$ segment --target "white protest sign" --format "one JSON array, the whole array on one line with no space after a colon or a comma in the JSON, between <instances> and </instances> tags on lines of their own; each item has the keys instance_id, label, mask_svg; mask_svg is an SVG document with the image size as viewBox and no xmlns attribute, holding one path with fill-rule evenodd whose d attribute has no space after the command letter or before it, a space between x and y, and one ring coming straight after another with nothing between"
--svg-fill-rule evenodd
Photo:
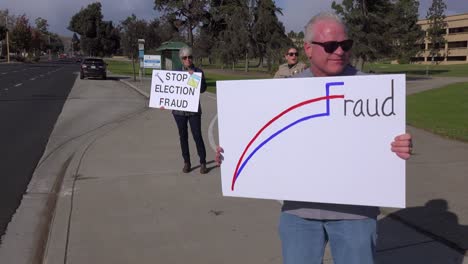
<instances>
[{"instance_id":1,"label":"white protest sign","mask_svg":"<svg viewBox=\"0 0 468 264\"><path fill-rule=\"evenodd\" d=\"M369 75L361 76L230 81L217 81L217 94L219 141L224 150L224 159L221 169L223 195L229 196L345 204L396 207L405 207L405 161L396 156L390 149L390 144L397 135L405 133L405 91L406 87L404 75Z\"/></svg>"},{"instance_id":2,"label":"white protest sign","mask_svg":"<svg viewBox=\"0 0 468 264\"><path fill-rule=\"evenodd\" d=\"M191 75L187 72L177 71L153 70L152 76L150 98L149 103L149 107L158 108L164 107L166 109L179 110L193 112L197 112L199 105L200 90L202 77L201 73L195 72Z\"/></svg>"},{"instance_id":3,"label":"white protest sign","mask_svg":"<svg viewBox=\"0 0 468 264\"><path fill-rule=\"evenodd\" d=\"M161 69L161 55L144 55L143 64L144 62L144 68L150 68Z\"/></svg>"}]
</instances>

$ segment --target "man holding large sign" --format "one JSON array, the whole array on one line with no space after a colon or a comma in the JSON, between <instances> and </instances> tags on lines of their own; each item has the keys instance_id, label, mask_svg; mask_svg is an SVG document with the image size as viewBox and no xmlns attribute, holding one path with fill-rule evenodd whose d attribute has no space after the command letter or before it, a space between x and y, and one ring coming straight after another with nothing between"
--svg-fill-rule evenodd
<instances>
[{"instance_id":1,"label":"man holding large sign","mask_svg":"<svg viewBox=\"0 0 468 264\"><path fill-rule=\"evenodd\" d=\"M256 161L264 165L269 157L276 155L275 147L279 146L283 149L298 150L294 152L282 152L282 159L269 160L272 168L271 178L282 177L281 187L299 186L309 192L334 192L339 196L338 190L347 191L363 183L352 180L360 178L359 171L366 171L368 166L373 166L372 162L381 162L380 158L388 159L392 162L376 168L383 171L396 164L404 174L404 165L393 156L388 158L388 148L404 161L410 157L412 148L411 135L404 134L404 123L399 127L390 127L395 134L402 134L381 144L387 135L380 140L378 134L356 128L352 131L345 130L353 126L335 126L335 122L358 125L366 118L401 123L394 118L398 115L404 115L404 93L397 87L404 87L404 78L397 76L385 78L379 83L376 76L349 78L320 78L309 88L307 79L271 80L277 83L283 82L284 92L289 94L288 88L293 84L305 94L310 88L310 98L297 98L297 104L285 105L280 112L271 109L259 99L257 105L262 108L252 109L245 102L241 102L243 108L267 113L271 118L261 127L256 127L250 140L244 141L239 132L235 139L244 147L239 156L236 150L233 154L224 144L223 131L224 123L233 120L223 120L223 108L227 98L222 94L229 91L229 83L218 85L218 105L220 142L226 149L225 162L228 166L235 160L234 173L231 186L225 192L242 192L235 183L237 178L245 177L239 172L254 167ZM325 244L330 241L334 264L373 264L376 245L378 208L374 206L364 206L368 199L360 200L359 193L355 193L353 198L359 205L347 204L341 199L316 202L294 201L284 201L280 220L279 231L282 244L283 258L284 264L317 264L322 263ZM350 52L353 42L348 37L345 25L337 15L330 13L320 13L309 21L306 27L304 42L304 49L311 65L310 69L294 76L300 78L364 75L349 65ZM301 187L301 182L294 182L295 177L283 169L289 166L292 172L299 161L299 166L307 168L302 172L316 178L333 176L333 172L343 171L342 182L330 182L329 186L309 184L305 187ZM357 94L345 89L359 86L359 84L385 90L381 93ZM272 193L266 190L272 183L267 180L256 183L262 193L271 197ZM348 167L339 162L352 158L356 160L356 164L350 164L353 170L347 171ZM298 114L288 121L275 128L273 125L294 114ZM224 150L219 146L217 153L217 160L220 164L224 157L220 155ZM310 133L302 133L308 126L321 125ZM278 97L278 104L287 99L285 95ZM282 171L284 175L273 175L276 168ZM379 190L369 188L375 197L379 194ZM288 147L288 143L295 143L295 149ZM378 120L377 125L389 125ZM369 149L372 153L364 153L362 149ZM250 180L254 181L256 174L251 174ZM296 195L292 189L291 198ZM376 80L380 86L373 85ZM281 141L289 136L285 143ZM236 120L242 119L239 114ZM377 178L381 175L373 175Z\"/></svg>"},{"instance_id":2,"label":"man holding large sign","mask_svg":"<svg viewBox=\"0 0 468 264\"><path fill-rule=\"evenodd\" d=\"M184 161L184 165L182 171L187 174L192 170L188 140L188 123L192 132L193 138L196 144L197 151L200 161L200 173L205 174L209 172L206 166L206 151L202 135L201 126L201 105L199 101L200 93L205 92L207 87L203 71L195 66L193 63L192 49L188 47L184 47L179 50L179 56L184 67L178 71L165 71L153 70L152 83L151 81L150 107L165 109L173 109L172 113L178 128L181 150Z\"/></svg>"}]
</instances>

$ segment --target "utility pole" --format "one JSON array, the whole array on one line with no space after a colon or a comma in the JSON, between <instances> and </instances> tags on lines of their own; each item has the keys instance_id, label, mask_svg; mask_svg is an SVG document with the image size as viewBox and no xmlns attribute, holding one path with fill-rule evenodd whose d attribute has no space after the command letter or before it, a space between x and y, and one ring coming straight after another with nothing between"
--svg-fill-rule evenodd
<instances>
[{"instance_id":1,"label":"utility pole","mask_svg":"<svg viewBox=\"0 0 468 264\"><path fill-rule=\"evenodd\" d=\"M7 54L7 62L10 63L10 59L9 44L9 38L8 21L8 15L5 16L6 23L5 25L7 30L6 31L6 38Z\"/></svg>"},{"instance_id":2,"label":"utility pole","mask_svg":"<svg viewBox=\"0 0 468 264\"><path fill-rule=\"evenodd\" d=\"M51 61L52 60L51 53L51 45L50 47L51 42L50 37L50 33L48 33L48 61Z\"/></svg>"}]
</instances>

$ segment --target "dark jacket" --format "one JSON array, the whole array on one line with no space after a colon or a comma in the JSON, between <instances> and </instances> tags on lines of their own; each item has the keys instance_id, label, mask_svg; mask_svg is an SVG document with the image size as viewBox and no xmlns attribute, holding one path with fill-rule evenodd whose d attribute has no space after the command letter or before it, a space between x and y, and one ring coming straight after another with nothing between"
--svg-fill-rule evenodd
<instances>
[{"instance_id":1,"label":"dark jacket","mask_svg":"<svg viewBox=\"0 0 468 264\"><path fill-rule=\"evenodd\" d=\"M198 112L192 112L176 110L172 110L172 113L175 115L189 116L194 115L201 115L202 113L201 106L200 102L199 105ZM193 64L193 68L192 68L194 72L198 72L202 74L202 78L200 88L200 93L204 93L206 90L207 86L204 73L201 69L196 67ZM190 69L183 67L179 69L177 70L179 71L187 71Z\"/></svg>"}]
</instances>

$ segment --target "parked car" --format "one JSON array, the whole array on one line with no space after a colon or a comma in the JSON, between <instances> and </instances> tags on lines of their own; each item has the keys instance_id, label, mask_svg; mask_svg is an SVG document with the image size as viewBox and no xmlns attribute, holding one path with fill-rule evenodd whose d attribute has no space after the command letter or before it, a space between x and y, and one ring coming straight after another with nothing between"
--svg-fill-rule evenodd
<instances>
[{"instance_id":1,"label":"parked car","mask_svg":"<svg viewBox=\"0 0 468 264\"><path fill-rule=\"evenodd\" d=\"M102 59L98 58L86 58L82 60L80 68L80 79L83 79L87 77L100 77L105 80L106 78L107 80L107 64Z\"/></svg>"}]
</instances>

